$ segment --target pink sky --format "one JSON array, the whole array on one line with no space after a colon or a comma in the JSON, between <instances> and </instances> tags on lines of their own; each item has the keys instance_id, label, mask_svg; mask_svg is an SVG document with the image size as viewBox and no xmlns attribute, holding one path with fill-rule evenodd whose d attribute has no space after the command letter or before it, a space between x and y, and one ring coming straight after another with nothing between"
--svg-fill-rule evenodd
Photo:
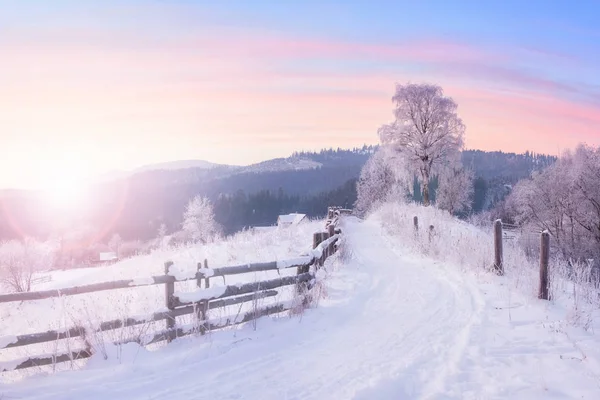
<instances>
[{"instance_id":1,"label":"pink sky","mask_svg":"<svg viewBox=\"0 0 600 400\"><path fill-rule=\"evenodd\" d=\"M325 40L269 35L261 31L198 30L171 37L146 36L131 32L121 35L69 27L28 35L25 30L12 30L0 42L3 61L0 66L0 128L3 164L7 166L0 171L0 187L32 187L68 174L74 178L117 170L128 170L148 163L186 159L204 159L218 163L245 164L290 154L295 150L358 146L377 143L377 127L392 120L392 98L395 82L424 81L440 84L458 103L460 115L467 126L466 141L467 148L521 152L528 150L556 154L581 142L600 145L600 109L598 104L577 98L578 90L539 76L500 66L520 61L525 53L533 61L573 65L579 61L528 49L492 49L432 38L391 44L361 44L340 40Z\"/></svg>"}]
</instances>

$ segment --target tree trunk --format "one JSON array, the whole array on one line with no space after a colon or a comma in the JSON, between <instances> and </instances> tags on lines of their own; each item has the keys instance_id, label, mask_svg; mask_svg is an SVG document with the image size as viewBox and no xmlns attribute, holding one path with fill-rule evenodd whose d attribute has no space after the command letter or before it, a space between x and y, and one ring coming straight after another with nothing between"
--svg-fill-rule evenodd
<instances>
[{"instance_id":1,"label":"tree trunk","mask_svg":"<svg viewBox=\"0 0 600 400\"><path fill-rule=\"evenodd\" d=\"M426 164L421 168L422 186L423 202L424 206L429 206L430 204L429 186L430 180L430 166Z\"/></svg>"},{"instance_id":2,"label":"tree trunk","mask_svg":"<svg viewBox=\"0 0 600 400\"><path fill-rule=\"evenodd\" d=\"M423 188L422 192L423 196L423 202L424 206L428 206L430 205L429 190L429 183L430 182L427 181L423 182Z\"/></svg>"}]
</instances>

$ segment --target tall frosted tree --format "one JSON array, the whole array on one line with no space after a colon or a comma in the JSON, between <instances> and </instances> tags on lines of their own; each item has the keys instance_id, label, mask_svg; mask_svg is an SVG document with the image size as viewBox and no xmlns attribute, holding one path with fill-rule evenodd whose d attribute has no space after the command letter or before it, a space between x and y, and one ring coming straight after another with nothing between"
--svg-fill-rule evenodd
<instances>
[{"instance_id":1,"label":"tall frosted tree","mask_svg":"<svg viewBox=\"0 0 600 400\"><path fill-rule=\"evenodd\" d=\"M395 93L391 100L395 103L394 115L395 119L392 123L383 125L378 131L381 142L384 146L388 146L402 158L413 174L417 176L422 187L423 201L426 206L430 205L430 194L429 185L431 178L450 165L454 165L460 157L460 152L463 148L464 124L457 114L457 104L453 99L444 95L443 90L440 86L429 84L408 84L402 85L397 83Z\"/></svg>"}]
</instances>

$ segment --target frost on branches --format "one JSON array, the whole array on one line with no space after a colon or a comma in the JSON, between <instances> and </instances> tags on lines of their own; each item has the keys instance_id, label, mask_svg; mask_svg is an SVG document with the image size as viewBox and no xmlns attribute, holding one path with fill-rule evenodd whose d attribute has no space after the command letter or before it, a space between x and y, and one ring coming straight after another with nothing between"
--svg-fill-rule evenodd
<instances>
[{"instance_id":1,"label":"frost on branches","mask_svg":"<svg viewBox=\"0 0 600 400\"><path fill-rule=\"evenodd\" d=\"M182 229L186 239L196 242L201 242L206 243L220 233L220 227L215 220L212 204L210 202L206 197L196 196L188 204L184 216L184 220L182 225Z\"/></svg>"},{"instance_id":2,"label":"frost on branches","mask_svg":"<svg viewBox=\"0 0 600 400\"><path fill-rule=\"evenodd\" d=\"M582 145L573 153L566 153L554 164L541 172L533 174L531 178L518 183L507 201L507 207L513 210L516 222L540 231L545 229L551 234L553 245L566 260L600 259L600 149Z\"/></svg>"},{"instance_id":3,"label":"frost on branches","mask_svg":"<svg viewBox=\"0 0 600 400\"><path fill-rule=\"evenodd\" d=\"M56 251L53 245L46 243L40 243L31 238L26 238L22 241L12 240L0 244L0 289L9 290L17 292L30 292L34 274L41 271L46 271L52 268L54 264Z\"/></svg>"},{"instance_id":4,"label":"frost on branches","mask_svg":"<svg viewBox=\"0 0 600 400\"><path fill-rule=\"evenodd\" d=\"M439 175L439 187L436 194L436 204L438 208L447 210L452 214L470 210L472 204L472 200L474 192L473 181L473 171L466 169L461 166L445 168Z\"/></svg>"},{"instance_id":5,"label":"frost on branches","mask_svg":"<svg viewBox=\"0 0 600 400\"><path fill-rule=\"evenodd\" d=\"M427 207L430 203L429 184L432 177L439 173L446 167L455 163L460 157L460 152L463 146L463 137L465 128L462 121L457 114L457 105L452 98L444 96L442 88L436 85L424 84L409 84L404 85L396 84L396 92L392 99L395 104L394 116L396 120L390 124L383 125L378 131L382 145L390 147L401 156L414 175L419 179L423 193L423 201Z\"/></svg>"},{"instance_id":6,"label":"frost on branches","mask_svg":"<svg viewBox=\"0 0 600 400\"><path fill-rule=\"evenodd\" d=\"M361 216L387 201L396 200L401 200L407 192L408 185L404 168L401 167L401 160L395 159L394 154L387 148L382 147L370 157L362 169L357 184L357 200L355 204L355 208Z\"/></svg>"}]
</instances>

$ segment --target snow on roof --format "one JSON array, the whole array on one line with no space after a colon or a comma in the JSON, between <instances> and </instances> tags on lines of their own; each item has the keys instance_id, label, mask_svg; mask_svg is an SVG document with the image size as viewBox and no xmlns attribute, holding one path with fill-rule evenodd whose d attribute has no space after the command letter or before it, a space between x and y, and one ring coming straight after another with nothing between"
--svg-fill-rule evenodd
<instances>
[{"instance_id":1,"label":"snow on roof","mask_svg":"<svg viewBox=\"0 0 600 400\"><path fill-rule=\"evenodd\" d=\"M281 215L277 218L279 223L288 224L297 224L303 220L306 216L305 214L293 213L285 215Z\"/></svg>"},{"instance_id":2,"label":"snow on roof","mask_svg":"<svg viewBox=\"0 0 600 400\"><path fill-rule=\"evenodd\" d=\"M102 261L109 261L116 260L117 258L117 256L115 252L100 252L99 255L99 260Z\"/></svg>"}]
</instances>

